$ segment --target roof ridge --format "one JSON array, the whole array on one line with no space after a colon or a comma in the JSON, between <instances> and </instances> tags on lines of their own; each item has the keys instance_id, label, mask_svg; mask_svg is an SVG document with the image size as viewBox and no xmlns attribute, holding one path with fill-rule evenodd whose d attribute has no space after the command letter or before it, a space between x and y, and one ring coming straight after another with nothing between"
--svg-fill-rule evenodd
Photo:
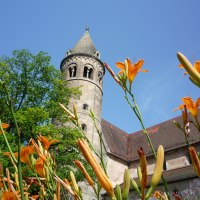
<instances>
[{"instance_id":1,"label":"roof ridge","mask_svg":"<svg viewBox=\"0 0 200 200\"><path fill-rule=\"evenodd\" d=\"M89 33L89 31L87 28L83 35L76 44L71 50L72 55L73 54L78 53L85 53L91 55L96 56L97 49L96 51L96 49Z\"/></svg>"}]
</instances>

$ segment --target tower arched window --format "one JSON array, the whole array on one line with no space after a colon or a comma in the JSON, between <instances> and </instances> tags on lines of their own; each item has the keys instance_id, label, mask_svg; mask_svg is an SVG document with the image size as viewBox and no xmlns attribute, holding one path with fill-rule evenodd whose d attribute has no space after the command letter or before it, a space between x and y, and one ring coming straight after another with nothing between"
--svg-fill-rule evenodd
<instances>
[{"instance_id":1,"label":"tower arched window","mask_svg":"<svg viewBox=\"0 0 200 200\"><path fill-rule=\"evenodd\" d=\"M99 70L98 75L99 82L101 82L103 75L104 74L100 71Z\"/></svg>"},{"instance_id":2,"label":"tower arched window","mask_svg":"<svg viewBox=\"0 0 200 200\"><path fill-rule=\"evenodd\" d=\"M88 67L84 67L83 77L86 77L87 78L89 72L88 71Z\"/></svg>"},{"instance_id":3,"label":"tower arched window","mask_svg":"<svg viewBox=\"0 0 200 200\"><path fill-rule=\"evenodd\" d=\"M88 104L83 104L83 108L84 110L88 110Z\"/></svg>"},{"instance_id":4,"label":"tower arched window","mask_svg":"<svg viewBox=\"0 0 200 200\"><path fill-rule=\"evenodd\" d=\"M83 77L91 79L93 79L93 69L91 67L85 66L84 69L83 73Z\"/></svg>"},{"instance_id":5,"label":"tower arched window","mask_svg":"<svg viewBox=\"0 0 200 200\"><path fill-rule=\"evenodd\" d=\"M86 124L82 124L81 126L83 131L87 131L87 127Z\"/></svg>"},{"instance_id":6,"label":"tower arched window","mask_svg":"<svg viewBox=\"0 0 200 200\"><path fill-rule=\"evenodd\" d=\"M69 77L76 77L77 69L78 68L74 65L75 66L70 66L69 69Z\"/></svg>"}]
</instances>

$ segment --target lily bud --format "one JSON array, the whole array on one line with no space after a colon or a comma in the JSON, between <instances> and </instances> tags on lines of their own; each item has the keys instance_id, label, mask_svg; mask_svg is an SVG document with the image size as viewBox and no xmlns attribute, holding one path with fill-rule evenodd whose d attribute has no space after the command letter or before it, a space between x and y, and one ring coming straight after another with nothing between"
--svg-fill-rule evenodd
<instances>
[{"instance_id":1,"label":"lily bud","mask_svg":"<svg viewBox=\"0 0 200 200\"><path fill-rule=\"evenodd\" d=\"M56 185L56 194L57 200L60 200L60 182L57 182Z\"/></svg>"},{"instance_id":2,"label":"lily bud","mask_svg":"<svg viewBox=\"0 0 200 200\"><path fill-rule=\"evenodd\" d=\"M140 166L137 167L137 171L138 179L141 187L142 178L142 174Z\"/></svg>"},{"instance_id":3,"label":"lily bud","mask_svg":"<svg viewBox=\"0 0 200 200\"><path fill-rule=\"evenodd\" d=\"M142 148L141 147L139 151L138 149L138 151L140 162L140 166L142 175L141 186L143 188L145 188L147 185L147 164L146 157Z\"/></svg>"},{"instance_id":4,"label":"lily bud","mask_svg":"<svg viewBox=\"0 0 200 200\"><path fill-rule=\"evenodd\" d=\"M162 145L159 145L157 152L156 161L156 162L153 175L151 180L151 184L148 192L146 195L146 199L148 199L152 193L154 189L158 184L160 181L163 169L164 159L164 149Z\"/></svg>"},{"instance_id":5,"label":"lily bud","mask_svg":"<svg viewBox=\"0 0 200 200\"><path fill-rule=\"evenodd\" d=\"M104 65L114 79L120 86L122 86L120 81L113 71L108 65L107 63L104 63Z\"/></svg>"},{"instance_id":6,"label":"lily bud","mask_svg":"<svg viewBox=\"0 0 200 200\"><path fill-rule=\"evenodd\" d=\"M153 187L157 186L158 182L159 183L162 173L164 161L164 149L162 145L159 145L157 152L156 161L156 163L153 176L151 181L151 185L155 186Z\"/></svg>"},{"instance_id":7,"label":"lily bud","mask_svg":"<svg viewBox=\"0 0 200 200\"><path fill-rule=\"evenodd\" d=\"M130 186L130 173L128 169L125 169L124 174L124 179L122 193L122 198L123 200L127 200L128 198Z\"/></svg>"},{"instance_id":8,"label":"lily bud","mask_svg":"<svg viewBox=\"0 0 200 200\"><path fill-rule=\"evenodd\" d=\"M200 162L198 156L194 147L192 145L190 148L189 146L189 151L190 157L194 166L194 169L198 176L200 177Z\"/></svg>"},{"instance_id":9,"label":"lily bud","mask_svg":"<svg viewBox=\"0 0 200 200\"><path fill-rule=\"evenodd\" d=\"M69 116L70 117L75 120L76 120L76 118L74 114L66 108L63 104L59 103L60 106L66 111Z\"/></svg>"},{"instance_id":10,"label":"lily bud","mask_svg":"<svg viewBox=\"0 0 200 200\"><path fill-rule=\"evenodd\" d=\"M86 179L90 186L91 185L93 188L94 186L94 182L90 176L87 172L85 168L79 160L75 160L74 162L76 165L82 172Z\"/></svg>"},{"instance_id":11,"label":"lily bud","mask_svg":"<svg viewBox=\"0 0 200 200\"><path fill-rule=\"evenodd\" d=\"M75 196L75 194L73 190L72 190L70 185L66 179L64 179L64 181L57 176L55 174L54 178L57 182L61 182L60 183L71 195Z\"/></svg>"},{"instance_id":12,"label":"lily bud","mask_svg":"<svg viewBox=\"0 0 200 200\"><path fill-rule=\"evenodd\" d=\"M131 184L138 194L141 195L140 191L137 184L135 180L131 179L130 182L131 180Z\"/></svg>"},{"instance_id":13,"label":"lily bud","mask_svg":"<svg viewBox=\"0 0 200 200\"><path fill-rule=\"evenodd\" d=\"M75 119L78 120L78 117L76 104L73 104L73 108Z\"/></svg>"},{"instance_id":14,"label":"lily bud","mask_svg":"<svg viewBox=\"0 0 200 200\"><path fill-rule=\"evenodd\" d=\"M182 128L179 122L178 122L174 120L173 121L174 125L178 128L182 130Z\"/></svg>"},{"instance_id":15,"label":"lily bud","mask_svg":"<svg viewBox=\"0 0 200 200\"><path fill-rule=\"evenodd\" d=\"M95 119L95 115L93 111L90 109L90 113L89 114L92 119Z\"/></svg>"},{"instance_id":16,"label":"lily bud","mask_svg":"<svg viewBox=\"0 0 200 200\"><path fill-rule=\"evenodd\" d=\"M122 200L122 198L121 189L119 185L117 183L116 188L116 200Z\"/></svg>"},{"instance_id":17,"label":"lily bud","mask_svg":"<svg viewBox=\"0 0 200 200\"><path fill-rule=\"evenodd\" d=\"M19 180L18 175L15 171L14 173L15 183L18 188L19 186Z\"/></svg>"},{"instance_id":18,"label":"lily bud","mask_svg":"<svg viewBox=\"0 0 200 200\"><path fill-rule=\"evenodd\" d=\"M195 71L195 69L189 61L182 53L178 52L177 55L178 58L180 62L188 73L192 79L194 81L198 84L200 84L200 75L196 69Z\"/></svg>"},{"instance_id":19,"label":"lily bud","mask_svg":"<svg viewBox=\"0 0 200 200\"><path fill-rule=\"evenodd\" d=\"M72 183L73 188L76 194L79 195L80 191L78 186L74 175L72 171L70 171L70 176Z\"/></svg>"},{"instance_id":20,"label":"lily bud","mask_svg":"<svg viewBox=\"0 0 200 200\"><path fill-rule=\"evenodd\" d=\"M111 183L103 170L99 164L96 159L93 155L86 141L79 139L77 143L84 157L90 165L95 173L99 183L105 189L108 194L112 197L114 196L114 191Z\"/></svg>"}]
</instances>

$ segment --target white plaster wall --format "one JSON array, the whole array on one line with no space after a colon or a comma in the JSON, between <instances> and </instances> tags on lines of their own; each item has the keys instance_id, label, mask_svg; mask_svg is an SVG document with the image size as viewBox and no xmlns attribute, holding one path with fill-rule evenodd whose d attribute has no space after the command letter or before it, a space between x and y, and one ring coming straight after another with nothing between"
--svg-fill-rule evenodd
<instances>
[{"instance_id":1,"label":"white plaster wall","mask_svg":"<svg viewBox=\"0 0 200 200\"><path fill-rule=\"evenodd\" d=\"M107 169L108 175L110 179L113 184L113 186L116 186L116 184L121 184L123 182L123 178L125 169L129 168L124 164L118 160L115 160L109 157L107 159Z\"/></svg>"},{"instance_id":2,"label":"white plaster wall","mask_svg":"<svg viewBox=\"0 0 200 200\"><path fill-rule=\"evenodd\" d=\"M177 158L171 159L166 161L166 166L168 171L169 170L174 169L182 167L187 166L189 165L189 161L187 160L186 156L182 156Z\"/></svg>"}]
</instances>

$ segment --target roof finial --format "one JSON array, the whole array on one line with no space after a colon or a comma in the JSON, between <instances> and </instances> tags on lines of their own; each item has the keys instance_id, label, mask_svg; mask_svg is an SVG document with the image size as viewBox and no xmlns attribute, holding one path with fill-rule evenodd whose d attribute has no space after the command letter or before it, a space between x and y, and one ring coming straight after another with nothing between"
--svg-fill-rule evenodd
<instances>
[{"instance_id":1,"label":"roof finial","mask_svg":"<svg viewBox=\"0 0 200 200\"><path fill-rule=\"evenodd\" d=\"M86 31L90 32L89 31L89 26L87 25L86 27Z\"/></svg>"}]
</instances>

